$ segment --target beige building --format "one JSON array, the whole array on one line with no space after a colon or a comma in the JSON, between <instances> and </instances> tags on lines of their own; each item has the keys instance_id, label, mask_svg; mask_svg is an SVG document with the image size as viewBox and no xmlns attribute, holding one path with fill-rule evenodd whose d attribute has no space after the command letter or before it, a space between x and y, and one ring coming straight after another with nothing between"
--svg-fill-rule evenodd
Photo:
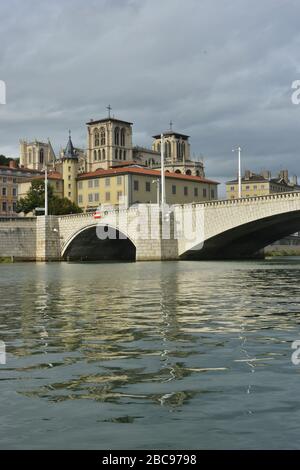
<instances>
[{"instance_id":1,"label":"beige building","mask_svg":"<svg viewBox=\"0 0 300 470\"><path fill-rule=\"evenodd\" d=\"M155 135L152 149L132 145L132 123L110 116L110 106L108 117L98 120L90 120L87 124L87 151L74 147L70 132L66 148L60 152L59 157L55 157L50 141L46 144L36 141L29 143L25 141L20 141L20 162L23 167L35 169L40 171L46 167L54 174L56 179L55 184L60 181L58 190L60 194L85 209L92 208L104 203L115 205L119 204L121 198L126 201L127 206L139 202L157 202L158 186L157 181L160 177L161 157L161 135ZM171 126L170 130L164 133L165 149L166 191L167 203L186 203L217 198L217 182L206 180L202 161L198 162L190 160L190 149L189 136L173 131ZM20 195L24 195L28 189L28 181L19 188Z\"/></svg>"},{"instance_id":2,"label":"beige building","mask_svg":"<svg viewBox=\"0 0 300 470\"><path fill-rule=\"evenodd\" d=\"M16 206L18 198L19 186L21 183L31 178L42 174L41 172L34 170L22 168L19 168L14 160L10 160L9 166L0 166L0 216L16 216Z\"/></svg>"},{"instance_id":3,"label":"beige building","mask_svg":"<svg viewBox=\"0 0 300 470\"><path fill-rule=\"evenodd\" d=\"M48 173L48 184L52 187L54 195L60 198L64 197L64 182L62 178L60 173L54 172ZM44 180L44 174L33 176L26 178L18 184L18 199L26 197L27 193L31 187L32 181L37 180Z\"/></svg>"},{"instance_id":4,"label":"beige building","mask_svg":"<svg viewBox=\"0 0 300 470\"><path fill-rule=\"evenodd\" d=\"M265 171L260 174L256 174L248 170L247 170L242 178L242 197L262 196L275 193L295 191L299 191L300 187L297 182L297 177L295 176L290 180L288 176L288 170L282 170L276 178L271 178L271 172ZM235 199L239 197L238 190L238 180L237 179L226 182L226 195L227 199Z\"/></svg>"},{"instance_id":5,"label":"beige building","mask_svg":"<svg viewBox=\"0 0 300 470\"><path fill-rule=\"evenodd\" d=\"M106 170L99 170L85 174L79 175L77 179L78 197L77 204L84 210L88 210L95 209L102 204L111 206L122 205L129 207L134 204L139 203L157 203L160 185L160 171L134 166L114 168ZM166 203L171 204L190 203L217 199L217 189L218 183L214 181L199 177L179 174L170 172L166 174Z\"/></svg>"}]
</instances>

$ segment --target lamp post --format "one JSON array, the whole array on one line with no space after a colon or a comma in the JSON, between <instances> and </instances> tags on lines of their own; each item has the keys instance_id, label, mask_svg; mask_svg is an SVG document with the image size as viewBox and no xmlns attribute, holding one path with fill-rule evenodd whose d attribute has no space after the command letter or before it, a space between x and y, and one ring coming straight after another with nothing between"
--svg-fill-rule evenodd
<instances>
[{"instance_id":1,"label":"lamp post","mask_svg":"<svg viewBox=\"0 0 300 470\"><path fill-rule=\"evenodd\" d=\"M47 167L45 167L45 208L44 215L47 216L48 216L48 180Z\"/></svg>"},{"instance_id":2,"label":"lamp post","mask_svg":"<svg viewBox=\"0 0 300 470\"><path fill-rule=\"evenodd\" d=\"M163 214L165 202L165 181L164 162L164 136L165 135L161 134L161 206L162 216Z\"/></svg>"},{"instance_id":3,"label":"lamp post","mask_svg":"<svg viewBox=\"0 0 300 470\"><path fill-rule=\"evenodd\" d=\"M236 149L231 150L234 152L237 151L238 153L238 197L241 198L242 196L242 189L241 172L241 148L240 146Z\"/></svg>"}]
</instances>

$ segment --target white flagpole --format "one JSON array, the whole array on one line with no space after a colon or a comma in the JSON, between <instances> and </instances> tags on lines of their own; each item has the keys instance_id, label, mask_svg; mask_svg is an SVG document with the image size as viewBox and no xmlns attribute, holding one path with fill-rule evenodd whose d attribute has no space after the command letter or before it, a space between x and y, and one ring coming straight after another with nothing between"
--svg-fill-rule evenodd
<instances>
[{"instance_id":1,"label":"white flagpole","mask_svg":"<svg viewBox=\"0 0 300 470\"><path fill-rule=\"evenodd\" d=\"M165 181L164 162L164 137L162 133L161 136L161 207L162 213L163 213L165 202Z\"/></svg>"},{"instance_id":2,"label":"white flagpole","mask_svg":"<svg viewBox=\"0 0 300 470\"><path fill-rule=\"evenodd\" d=\"M242 148L238 147L238 184L239 198L243 197L242 196L242 190L241 173L241 149Z\"/></svg>"},{"instance_id":3,"label":"white flagpole","mask_svg":"<svg viewBox=\"0 0 300 470\"><path fill-rule=\"evenodd\" d=\"M47 216L48 216L48 183L47 166L45 169L45 210L44 215Z\"/></svg>"}]
</instances>

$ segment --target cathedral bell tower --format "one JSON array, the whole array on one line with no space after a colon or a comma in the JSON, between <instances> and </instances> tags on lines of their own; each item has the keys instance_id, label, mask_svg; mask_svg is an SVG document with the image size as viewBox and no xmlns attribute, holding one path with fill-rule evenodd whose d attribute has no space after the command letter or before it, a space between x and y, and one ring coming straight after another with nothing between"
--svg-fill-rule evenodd
<instances>
[{"instance_id":1,"label":"cathedral bell tower","mask_svg":"<svg viewBox=\"0 0 300 470\"><path fill-rule=\"evenodd\" d=\"M106 169L125 161L132 161L132 123L111 117L111 107L108 105L108 117L100 120L90 120L87 124L88 138L87 147L87 158L89 171L94 171L99 168Z\"/></svg>"}]
</instances>

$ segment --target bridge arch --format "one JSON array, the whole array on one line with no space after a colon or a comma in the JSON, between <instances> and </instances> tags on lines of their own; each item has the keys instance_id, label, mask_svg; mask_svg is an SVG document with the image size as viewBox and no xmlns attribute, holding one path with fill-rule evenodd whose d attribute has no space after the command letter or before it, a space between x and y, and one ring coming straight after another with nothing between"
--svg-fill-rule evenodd
<instances>
[{"instance_id":1,"label":"bridge arch","mask_svg":"<svg viewBox=\"0 0 300 470\"><path fill-rule=\"evenodd\" d=\"M112 260L125 261L136 261L136 247L134 242L121 230L108 224L102 223L104 224L95 223L81 228L74 233L67 241L62 248L61 253L61 258L65 260L98 261L108 261ZM101 228L104 232L109 229L111 233L114 232L114 238L109 237L104 239L99 238L97 234L97 228Z\"/></svg>"},{"instance_id":2,"label":"bridge arch","mask_svg":"<svg viewBox=\"0 0 300 470\"><path fill-rule=\"evenodd\" d=\"M197 243L194 248L190 249L180 254L181 259L199 260L210 259L239 259L263 256L262 249L274 242L300 230L300 210L296 210L262 218L242 224L224 231L206 239L197 250Z\"/></svg>"}]
</instances>

